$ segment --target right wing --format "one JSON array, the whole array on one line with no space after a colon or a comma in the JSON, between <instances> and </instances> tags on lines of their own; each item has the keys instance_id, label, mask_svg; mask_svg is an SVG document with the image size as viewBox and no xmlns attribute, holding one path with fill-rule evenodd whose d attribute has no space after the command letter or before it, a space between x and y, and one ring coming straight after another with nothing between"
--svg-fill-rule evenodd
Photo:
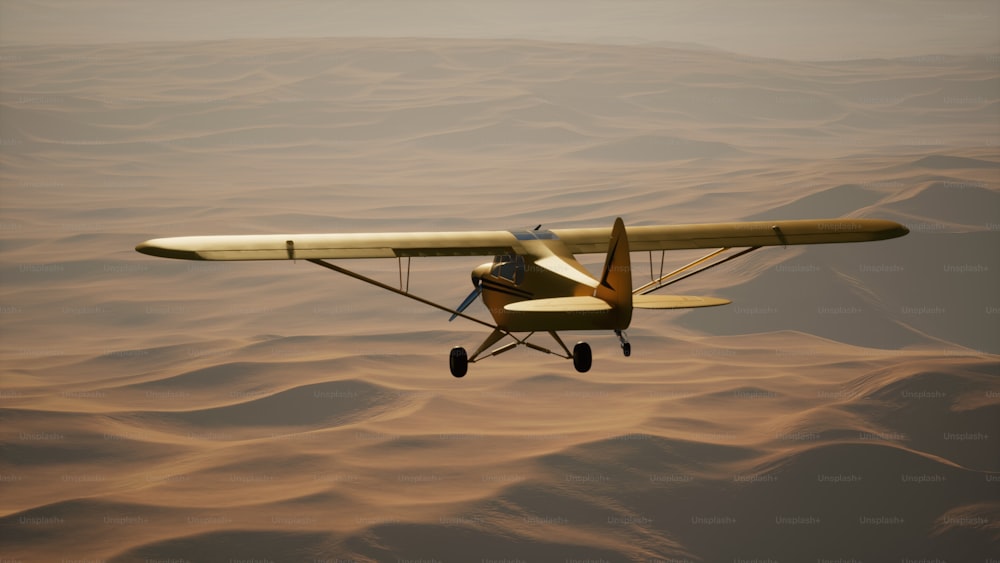
<instances>
[{"instance_id":1,"label":"right wing","mask_svg":"<svg viewBox=\"0 0 1000 563\"><path fill-rule=\"evenodd\" d=\"M633 226L626 228L631 251L673 250L719 248L729 248L874 241L904 236L909 230L902 225L889 220L841 218L831 219L767 221L655 226ZM606 253L611 232L611 228L580 228L576 229L552 229L553 233L575 254L596 253Z\"/></svg>"}]
</instances>

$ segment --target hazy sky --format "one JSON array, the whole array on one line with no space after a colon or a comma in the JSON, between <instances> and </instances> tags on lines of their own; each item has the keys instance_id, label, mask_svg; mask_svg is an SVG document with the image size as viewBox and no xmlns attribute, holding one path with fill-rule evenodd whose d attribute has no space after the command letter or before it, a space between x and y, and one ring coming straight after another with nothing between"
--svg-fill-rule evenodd
<instances>
[{"instance_id":1,"label":"hazy sky","mask_svg":"<svg viewBox=\"0 0 1000 563\"><path fill-rule=\"evenodd\" d=\"M665 41L695 43L751 55L795 59L865 58L933 54L1000 53L1000 3L993 0L573 0L300 0L287 1L231 0L195 1L89 0L0 1L0 43L85 43L192 40L261 37L385 36L526 38L563 41L627 43Z\"/></svg>"}]
</instances>

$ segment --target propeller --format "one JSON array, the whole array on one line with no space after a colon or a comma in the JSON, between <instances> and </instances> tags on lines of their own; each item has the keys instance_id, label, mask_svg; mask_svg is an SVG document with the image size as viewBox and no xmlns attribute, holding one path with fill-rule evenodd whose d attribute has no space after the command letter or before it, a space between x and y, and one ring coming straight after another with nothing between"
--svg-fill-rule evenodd
<instances>
[{"instance_id":1,"label":"propeller","mask_svg":"<svg viewBox=\"0 0 1000 563\"><path fill-rule=\"evenodd\" d=\"M482 292L482 286L480 278L473 276L474 289L462 302L456 309L457 312L450 317L449 322L453 321L458 315L458 313L461 313L479 297Z\"/></svg>"}]
</instances>

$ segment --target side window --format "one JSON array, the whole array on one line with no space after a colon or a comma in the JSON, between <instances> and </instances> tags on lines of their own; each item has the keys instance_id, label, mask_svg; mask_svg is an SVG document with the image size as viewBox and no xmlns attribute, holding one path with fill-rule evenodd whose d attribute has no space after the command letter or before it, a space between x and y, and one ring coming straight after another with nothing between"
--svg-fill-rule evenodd
<instances>
[{"instance_id":1,"label":"side window","mask_svg":"<svg viewBox=\"0 0 1000 563\"><path fill-rule=\"evenodd\" d=\"M504 279L512 282L516 285L520 285L523 281L525 272L525 264L524 257L519 255L499 255L495 257L492 270L492 274L496 277Z\"/></svg>"}]
</instances>

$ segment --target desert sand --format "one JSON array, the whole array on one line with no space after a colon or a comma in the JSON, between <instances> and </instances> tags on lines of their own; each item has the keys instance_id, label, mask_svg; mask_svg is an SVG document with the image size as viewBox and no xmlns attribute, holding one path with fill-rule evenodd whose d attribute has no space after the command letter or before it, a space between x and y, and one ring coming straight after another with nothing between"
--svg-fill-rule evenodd
<instances>
[{"instance_id":1,"label":"desert sand","mask_svg":"<svg viewBox=\"0 0 1000 563\"><path fill-rule=\"evenodd\" d=\"M996 55L936 56L809 62L742 56L712 49L493 39L302 38L5 47L0 58L0 408L0 561L630 561L983 561L1000 557L1000 150L1000 72ZM482 328L302 262L224 263L169 261L136 254L134 244L160 236L294 232L359 232L609 226L618 215L631 225L816 217L881 217L908 224L910 236L880 243L765 250L677 285L677 292L730 298L729 307L685 312L637 311L630 334L634 355L623 358L613 334L566 334L594 346L594 369L578 375L569 362L522 349L474 364L462 381L448 375L447 352L455 344L473 348L486 336ZM475 258L414 259L411 291L455 305L467 294ZM388 282L397 278L395 262L360 261L349 264ZM634 255L635 279L649 275L649 256ZM675 252L668 265L693 258Z\"/></svg>"}]
</instances>

